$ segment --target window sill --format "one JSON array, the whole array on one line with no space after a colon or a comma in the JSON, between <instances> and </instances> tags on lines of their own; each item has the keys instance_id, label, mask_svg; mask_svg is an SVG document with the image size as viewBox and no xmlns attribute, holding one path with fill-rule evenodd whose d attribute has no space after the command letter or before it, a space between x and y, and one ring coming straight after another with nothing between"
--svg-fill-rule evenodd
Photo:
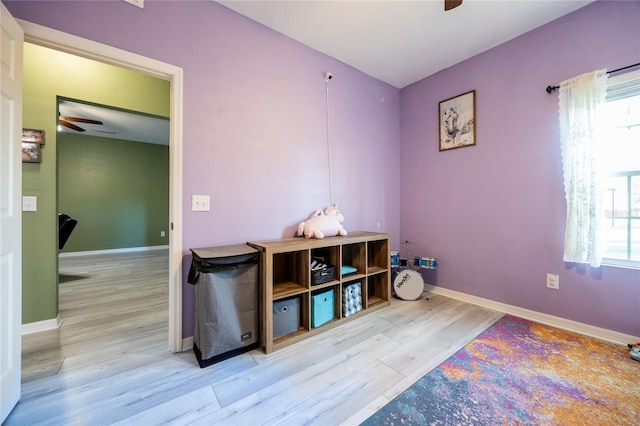
<instances>
[{"instance_id":1,"label":"window sill","mask_svg":"<svg viewBox=\"0 0 640 426\"><path fill-rule=\"evenodd\" d=\"M603 266L620 268L636 270L640 270L640 262L634 261L621 260L619 259L603 258L601 265Z\"/></svg>"}]
</instances>

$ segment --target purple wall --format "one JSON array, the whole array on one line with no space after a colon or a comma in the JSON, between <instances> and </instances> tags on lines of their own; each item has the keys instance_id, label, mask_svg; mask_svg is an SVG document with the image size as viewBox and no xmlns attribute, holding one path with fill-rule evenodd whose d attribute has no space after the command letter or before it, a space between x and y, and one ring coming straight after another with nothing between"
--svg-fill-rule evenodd
<instances>
[{"instance_id":1,"label":"purple wall","mask_svg":"<svg viewBox=\"0 0 640 426\"><path fill-rule=\"evenodd\" d=\"M190 259L189 248L242 243L248 241L293 236L298 224L312 212L330 204L328 167L327 162L324 72L329 71L335 76L329 87L330 139L332 156L334 200L346 218L344 224L348 231L364 230L389 232L398 247L400 201L399 186L399 90L369 77L338 61L253 22L212 1L147 1L143 10L119 1L29 1L19 2L3 1L15 17L156 59L184 69L184 156L183 201L184 295L183 336L191 336L193 328L193 287L185 282ZM190 212L192 194L211 194L211 212Z\"/></svg>"},{"instance_id":2,"label":"purple wall","mask_svg":"<svg viewBox=\"0 0 640 426\"><path fill-rule=\"evenodd\" d=\"M564 236L565 206L560 155L557 94L549 95L544 91L547 85L599 68L614 69L636 63L640 57L640 1L595 3L401 90L401 241L410 240L412 255L438 257L441 263L438 270L424 276L427 282L454 290L640 337L640 271L609 267L595 269L564 263L562 259ZM438 152L438 105L440 101L476 89L477 146ZM546 273L559 274L560 290L546 289Z\"/></svg>"},{"instance_id":3,"label":"purple wall","mask_svg":"<svg viewBox=\"0 0 640 426\"><path fill-rule=\"evenodd\" d=\"M334 197L345 216L347 230L382 230L392 234L392 249L401 249L400 241L411 240L411 254L439 257L441 265L426 281L451 289L633 335L640 335L640 272L615 268L585 269L563 264L564 201L558 141L557 96L544 93L545 86L599 67L615 68L638 62L640 2L599 2L400 91L240 16L214 2L146 2L143 11L122 2L3 1L14 16L179 66L184 69L184 127L183 248L228 244L292 235L298 222L314 210L329 203L325 137L325 70L336 75L330 86L331 141L334 175ZM477 91L477 146L440 153L438 147L437 102L472 89ZM211 194L213 211L205 213L190 212L191 194ZM193 290L185 283L184 336L192 335ZM545 273L560 274L560 291L545 289ZM191 260L185 252L185 270Z\"/></svg>"}]
</instances>

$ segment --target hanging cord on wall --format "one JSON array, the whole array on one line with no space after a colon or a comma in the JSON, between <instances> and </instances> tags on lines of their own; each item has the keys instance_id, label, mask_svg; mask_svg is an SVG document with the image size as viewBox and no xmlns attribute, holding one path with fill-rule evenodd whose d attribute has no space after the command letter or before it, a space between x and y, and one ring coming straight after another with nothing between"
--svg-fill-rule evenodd
<instances>
[{"instance_id":1,"label":"hanging cord on wall","mask_svg":"<svg viewBox=\"0 0 640 426\"><path fill-rule=\"evenodd\" d=\"M329 81L334 77L330 72L325 73L326 91L325 103L326 123L326 141L327 149L328 167L329 173L330 205L334 206L333 191L332 164L331 157L329 130Z\"/></svg>"}]
</instances>

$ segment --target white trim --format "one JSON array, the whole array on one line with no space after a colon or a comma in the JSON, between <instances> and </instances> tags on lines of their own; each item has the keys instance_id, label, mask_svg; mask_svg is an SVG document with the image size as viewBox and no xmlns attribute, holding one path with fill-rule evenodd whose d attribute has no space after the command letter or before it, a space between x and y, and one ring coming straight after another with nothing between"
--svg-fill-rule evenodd
<instances>
[{"instance_id":1,"label":"white trim","mask_svg":"<svg viewBox=\"0 0 640 426\"><path fill-rule=\"evenodd\" d=\"M509 314L529 320L603 340L609 342L625 346L630 343L640 342L640 337L626 334L550 315L518 307L467 294L436 286L425 284L425 290L433 293L438 294L493 310Z\"/></svg>"},{"instance_id":2,"label":"white trim","mask_svg":"<svg viewBox=\"0 0 640 426\"><path fill-rule=\"evenodd\" d=\"M183 351L187 351L192 350L194 341L193 340L193 336L189 336L191 337L184 338L182 342L182 345Z\"/></svg>"},{"instance_id":3,"label":"white trim","mask_svg":"<svg viewBox=\"0 0 640 426\"><path fill-rule=\"evenodd\" d=\"M182 340L182 267L183 250L182 241L182 206L183 172L183 72L182 68L176 68L172 74L171 85L170 110L171 108L170 123L170 213L169 239L170 249L169 254L170 260L169 315L170 321L169 348L174 353L183 351Z\"/></svg>"},{"instance_id":4,"label":"white trim","mask_svg":"<svg viewBox=\"0 0 640 426\"><path fill-rule=\"evenodd\" d=\"M31 323L23 324L22 327L22 336L43 331L53 330L59 328L63 322L60 314L55 318Z\"/></svg>"},{"instance_id":5,"label":"white trim","mask_svg":"<svg viewBox=\"0 0 640 426\"><path fill-rule=\"evenodd\" d=\"M24 41L35 44L131 70L170 81L170 184L169 219L171 225L169 235L169 348L171 352L180 352L182 348L182 156L183 144L182 140L183 128L183 72L182 68L123 50L26 21L17 20L24 31Z\"/></svg>"},{"instance_id":6,"label":"white trim","mask_svg":"<svg viewBox=\"0 0 640 426\"><path fill-rule=\"evenodd\" d=\"M636 270L640 270L640 262L636 261L630 261L618 259L607 258L603 258L601 265L610 267Z\"/></svg>"},{"instance_id":7,"label":"white trim","mask_svg":"<svg viewBox=\"0 0 640 426\"><path fill-rule=\"evenodd\" d=\"M88 251L68 252L60 253L58 257L78 257L92 255L112 254L117 253L121 253L140 252L145 251L164 250L169 248L169 245L162 245L158 246L136 247L113 249L98 250Z\"/></svg>"}]
</instances>

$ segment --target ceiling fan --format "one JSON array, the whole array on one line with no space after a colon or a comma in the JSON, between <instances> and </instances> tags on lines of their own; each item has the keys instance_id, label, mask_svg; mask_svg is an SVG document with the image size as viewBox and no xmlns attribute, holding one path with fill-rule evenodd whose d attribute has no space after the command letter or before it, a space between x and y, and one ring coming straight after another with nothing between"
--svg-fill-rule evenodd
<instances>
[{"instance_id":1,"label":"ceiling fan","mask_svg":"<svg viewBox=\"0 0 640 426\"><path fill-rule=\"evenodd\" d=\"M75 117L59 116L59 123L60 125L79 132L83 132L86 130L81 127L77 125L72 123L73 122L90 124L99 125L103 125L103 121Z\"/></svg>"},{"instance_id":2,"label":"ceiling fan","mask_svg":"<svg viewBox=\"0 0 640 426\"><path fill-rule=\"evenodd\" d=\"M461 5L463 0L444 0L444 10L447 11L451 10L452 9Z\"/></svg>"}]
</instances>

